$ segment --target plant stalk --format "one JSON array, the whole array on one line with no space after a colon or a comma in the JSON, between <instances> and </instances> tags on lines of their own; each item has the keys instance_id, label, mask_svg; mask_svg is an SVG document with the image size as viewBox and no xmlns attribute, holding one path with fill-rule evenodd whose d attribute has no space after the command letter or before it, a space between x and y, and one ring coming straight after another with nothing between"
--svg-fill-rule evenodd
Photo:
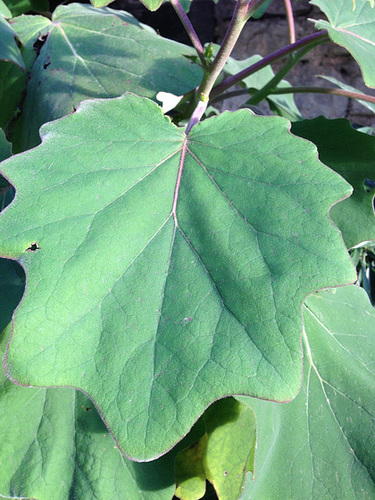
<instances>
[{"instance_id":1,"label":"plant stalk","mask_svg":"<svg viewBox=\"0 0 375 500\"><path fill-rule=\"evenodd\" d=\"M316 87L302 86L300 87L292 87L278 88L271 91L270 94L275 95L287 94L300 93L316 93L333 95L346 97L368 102L375 104L375 97L367 94L360 93L348 91L342 89L338 89L323 87ZM250 89L242 89L238 90L232 91L222 94L210 102L212 103L219 102L223 100L235 97L251 94Z\"/></svg>"},{"instance_id":2,"label":"plant stalk","mask_svg":"<svg viewBox=\"0 0 375 500\"><path fill-rule=\"evenodd\" d=\"M319 44L330 40L326 31L319 31L283 48L268 55L261 60L242 71L232 76L225 79L221 83L214 87L211 93L211 97L215 98L230 87L236 84L265 67L304 47L309 47L309 50Z\"/></svg>"},{"instance_id":3,"label":"plant stalk","mask_svg":"<svg viewBox=\"0 0 375 500\"><path fill-rule=\"evenodd\" d=\"M197 104L186 129L186 134L189 134L193 126L198 123L205 112L211 91L226 62L230 55L247 20L248 0L237 0L234 12L228 29L221 46L217 54L209 68L205 70L202 81L196 93Z\"/></svg>"},{"instance_id":4,"label":"plant stalk","mask_svg":"<svg viewBox=\"0 0 375 500\"><path fill-rule=\"evenodd\" d=\"M204 77L198 90L198 96L203 95L208 100L211 90L231 53L246 22L246 16L248 8L248 0L237 0L234 12L228 29L221 46L215 58Z\"/></svg>"},{"instance_id":5,"label":"plant stalk","mask_svg":"<svg viewBox=\"0 0 375 500\"><path fill-rule=\"evenodd\" d=\"M313 93L326 94L346 97L372 103L375 104L375 96L372 96L358 92L354 92L341 89L322 87L300 86L302 87L288 87L275 89L270 92L270 94L278 94L301 93Z\"/></svg>"},{"instance_id":6,"label":"plant stalk","mask_svg":"<svg viewBox=\"0 0 375 500\"><path fill-rule=\"evenodd\" d=\"M179 0L169 0L178 16L184 27L192 43L192 44L196 51L203 66L204 71L207 66L206 61L204 55L204 49L194 28L190 20L180 4Z\"/></svg>"},{"instance_id":7,"label":"plant stalk","mask_svg":"<svg viewBox=\"0 0 375 500\"><path fill-rule=\"evenodd\" d=\"M295 43L296 39L295 32L295 25L294 21L293 10L291 4L291 0L284 0L284 3L285 7L289 33L289 40L290 44L291 44Z\"/></svg>"}]
</instances>

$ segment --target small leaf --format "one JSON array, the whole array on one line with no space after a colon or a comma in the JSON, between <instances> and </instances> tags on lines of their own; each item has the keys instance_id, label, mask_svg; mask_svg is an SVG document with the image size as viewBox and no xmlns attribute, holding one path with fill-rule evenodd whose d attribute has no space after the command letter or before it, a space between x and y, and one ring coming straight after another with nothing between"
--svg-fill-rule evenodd
<instances>
[{"instance_id":1,"label":"small leaf","mask_svg":"<svg viewBox=\"0 0 375 500\"><path fill-rule=\"evenodd\" d=\"M301 383L301 307L306 296L316 289L355 281L355 272L340 235L327 216L332 204L350 194L351 188L341 177L317 161L316 147L288 133L289 122L279 117L259 117L246 110L210 118L195 126L188 138L170 122L153 101L130 94L115 99L87 101L72 115L42 127L43 145L5 161L1 168L17 189L17 197L1 216L1 255L17 259L27 271L27 286L22 303L15 313L13 334L7 354L6 368L11 378L23 384L78 387L92 397L124 453L139 460L156 458L180 440L212 401L229 394L245 394L284 401L294 397ZM34 243L41 248L34 252L26 250Z\"/></svg>"},{"instance_id":2,"label":"small leaf","mask_svg":"<svg viewBox=\"0 0 375 500\"><path fill-rule=\"evenodd\" d=\"M4 2L3 0L0 0L0 16L2 16L6 18L10 18L12 17L12 13L11 12L7 6Z\"/></svg>"},{"instance_id":3,"label":"small leaf","mask_svg":"<svg viewBox=\"0 0 375 500\"><path fill-rule=\"evenodd\" d=\"M355 11L352 10L352 6L348 0L312 0L310 3L317 6L326 14L328 21L320 20L315 22L315 26L319 29L327 30L331 39L336 43L346 48L357 61L362 71L364 80L367 86L371 87L375 87L375 68L373 64L375 57L375 9L372 9L366 0L358 0Z\"/></svg>"},{"instance_id":4,"label":"small leaf","mask_svg":"<svg viewBox=\"0 0 375 500\"><path fill-rule=\"evenodd\" d=\"M25 70L25 65L15 39L16 35L15 31L13 29L4 16L0 14L0 60L10 62L18 65L21 69Z\"/></svg>"},{"instance_id":5,"label":"small leaf","mask_svg":"<svg viewBox=\"0 0 375 500\"><path fill-rule=\"evenodd\" d=\"M249 408L232 398L225 398L214 403L208 408L201 418L207 431L200 440L189 448L181 452L176 458L176 482L178 486L175 495L183 500L198 500L204 496L206 485L206 478L214 487L219 500L237 500L241 493L247 473L253 471L255 444L256 439L254 414Z\"/></svg>"},{"instance_id":6,"label":"small leaf","mask_svg":"<svg viewBox=\"0 0 375 500\"><path fill-rule=\"evenodd\" d=\"M329 120L322 116L312 120L305 120L292 125L292 132L299 136L311 140L318 148L319 156L322 161L345 178L353 186L354 191L351 197L333 207L330 213L334 222L342 232L346 245L350 248L365 241L375 239L374 191L364 189L364 180L374 178L375 164L375 138L356 131L351 127L349 121L343 119Z\"/></svg>"},{"instance_id":7,"label":"small leaf","mask_svg":"<svg viewBox=\"0 0 375 500\"><path fill-rule=\"evenodd\" d=\"M238 398L253 408L256 416L258 439L255 461L254 481L247 481L242 499L260 500L278 498L313 500L322 498L334 500L344 498L348 500L375 498L375 450L372 439L375 423L375 313L364 290L354 286L314 294L308 298L304 307L305 330L304 341L304 381L299 394L290 404L280 404L260 401L248 398Z\"/></svg>"}]
</instances>

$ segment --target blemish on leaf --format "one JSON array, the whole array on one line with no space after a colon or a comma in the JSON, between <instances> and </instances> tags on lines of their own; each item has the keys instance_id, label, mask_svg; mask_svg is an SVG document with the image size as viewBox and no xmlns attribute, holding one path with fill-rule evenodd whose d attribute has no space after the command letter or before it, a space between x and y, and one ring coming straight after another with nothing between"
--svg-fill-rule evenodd
<instances>
[{"instance_id":1,"label":"blemish on leaf","mask_svg":"<svg viewBox=\"0 0 375 500\"><path fill-rule=\"evenodd\" d=\"M27 251L34 252L40 249L40 247L37 242L35 242L31 244L26 250Z\"/></svg>"},{"instance_id":2,"label":"blemish on leaf","mask_svg":"<svg viewBox=\"0 0 375 500\"><path fill-rule=\"evenodd\" d=\"M41 49L48 38L48 34L44 34L46 35L40 35L34 43L33 45L33 49L35 50L37 58L39 56Z\"/></svg>"},{"instance_id":3,"label":"blemish on leaf","mask_svg":"<svg viewBox=\"0 0 375 500\"><path fill-rule=\"evenodd\" d=\"M47 67L51 64L50 57L48 56L45 63L43 65L43 69L47 69Z\"/></svg>"}]
</instances>

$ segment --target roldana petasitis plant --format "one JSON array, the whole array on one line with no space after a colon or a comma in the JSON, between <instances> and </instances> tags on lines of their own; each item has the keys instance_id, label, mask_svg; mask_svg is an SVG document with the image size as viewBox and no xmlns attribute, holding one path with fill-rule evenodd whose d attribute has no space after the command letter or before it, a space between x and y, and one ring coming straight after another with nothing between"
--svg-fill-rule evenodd
<instances>
[{"instance_id":1,"label":"roldana petasitis plant","mask_svg":"<svg viewBox=\"0 0 375 500\"><path fill-rule=\"evenodd\" d=\"M373 444L375 407L375 313L362 284L374 301L374 239L375 139L372 127L356 130L348 120L304 119L292 98L295 92L318 92L351 97L374 111L375 98L334 80L335 87L292 87L284 78L307 52L330 40L346 48L358 62L367 86L375 87L375 11L367 0L357 0L354 12L351 0L313 0L326 19L314 21L317 31L296 41L290 0L285 0L291 43L264 57L252 53L244 62L229 57L244 26L254 14L259 17L271 2L238 0L223 44L202 46L188 17L189 2L170 0L190 38L192 48L163 38L127 13L106 8L107 1L59 6L52 14L22 14L49 10L45 0L0 1L0 74L2 106L0 112L1 201L3 210L0 220L1 345L4 361L0 397L0 498L143 500L217 498L221 500L275 499L296 500L375 498L375 448ZM244 95L243 110L219 113L217 102L233 95ZM162 1L144 0L149 10L156 10ZM270 65L280 59L283 63L275 74ZM259 115L259 102L268 112L269 116Z\"/></svg>"}]
</instances>

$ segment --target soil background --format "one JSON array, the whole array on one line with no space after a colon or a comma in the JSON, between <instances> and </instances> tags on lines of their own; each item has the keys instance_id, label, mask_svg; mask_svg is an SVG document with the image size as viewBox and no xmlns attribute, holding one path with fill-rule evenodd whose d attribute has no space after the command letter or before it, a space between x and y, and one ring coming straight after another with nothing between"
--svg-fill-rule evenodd
<instances>
[{"instance_id":1,"label":"soil background","mask_svg":"<svg viewBox=\"0 0 375 500\"><path fill-rule=\"evenodd\" d=\"M375 91L365 86L358 65L345 49L330 42L317 47L310 52L297 64L286 78L292 85L305 86L333 86L328 82L316 77L316 75L324 75L333 77L364 92L375 96ZM255 54L266 55L288 44L288 30L283 0L274 0L261 18L257 20L250 20L245 27L232 55L237 59L243 59ZM343 97L314 94L296 94L295 100L304 118L312 118L321 115L331 118L348 118L351 122L359 125L375 127L375 114L356 101ZM189 15L202 43L210 42L221 43L233 12L234 0L219 0L216 4L211 0L193 0ZM129 11L140 21L153 27L160 35L183 43L191 44L172 6L168 3L163 4L156 12L150 12L137 0L117 0L108 7ZM324 15L318 8L311 5L308 0L291 0L294 11L296 40L316 31L313 24L309 19L325 19ZM235 98L225 101L224 109L237 109L244 99ZM273 66L274 71L280 67L281 62Z\"/></svg>"}]
</instances>

